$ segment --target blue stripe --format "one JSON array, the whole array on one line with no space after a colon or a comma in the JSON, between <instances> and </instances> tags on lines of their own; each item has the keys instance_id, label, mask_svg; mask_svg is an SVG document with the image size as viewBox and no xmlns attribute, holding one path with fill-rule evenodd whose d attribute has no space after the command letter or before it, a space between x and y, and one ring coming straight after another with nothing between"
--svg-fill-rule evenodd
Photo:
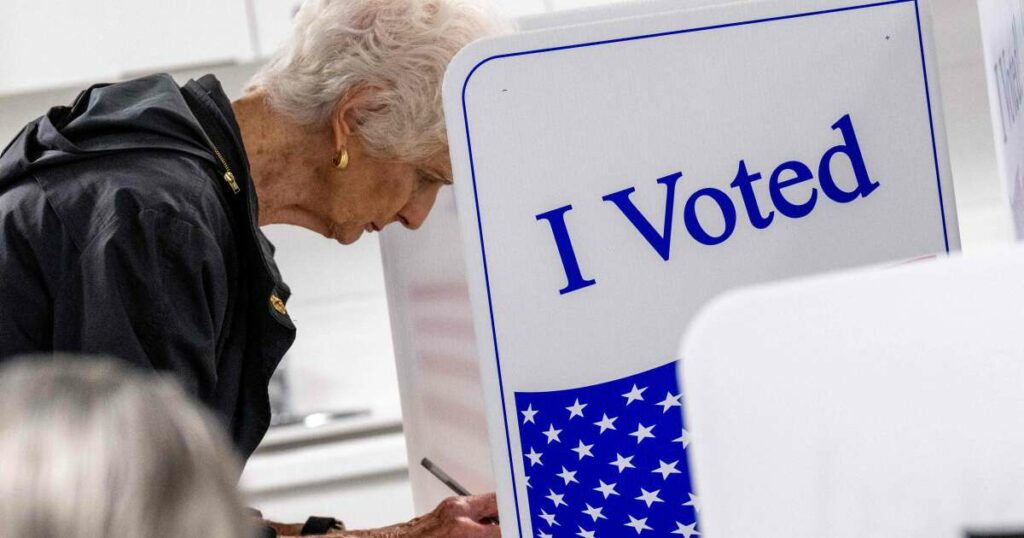
<instances>
[{"instance_id":1,"label":"blue stripe","mask_svg":"<svg viewBox=\"0 0 1024 538\"><path fill-rule=\"evenodd\" d=\"M942 222L946 254L950 252L946 218L942 190L935 136L935 132L933 120L933 114L929 88L925 55L919 10L917 1L915 0L914 3L920 49L922 70L924 80L925 92L930 128L936 180L938 192L940 213Z\"/></svg>"}]
</instances>

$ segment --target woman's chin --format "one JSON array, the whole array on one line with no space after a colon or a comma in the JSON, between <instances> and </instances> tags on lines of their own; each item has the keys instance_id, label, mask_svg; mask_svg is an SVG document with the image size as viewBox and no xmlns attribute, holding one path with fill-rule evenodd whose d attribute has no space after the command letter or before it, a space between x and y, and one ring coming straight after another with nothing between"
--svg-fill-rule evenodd
<instances>
[{"instance_id":1,"label":"woman's chin","mask_svg":"<svg viewBox=\"0 0 1024 538\"><path fill-rule=\"evenodd\" d=\"M340 231L332 236L335 241L342 245L351 245L360 239L363 234L363 230L355 230L350 232Z\"/></svg>"}]
</instances>

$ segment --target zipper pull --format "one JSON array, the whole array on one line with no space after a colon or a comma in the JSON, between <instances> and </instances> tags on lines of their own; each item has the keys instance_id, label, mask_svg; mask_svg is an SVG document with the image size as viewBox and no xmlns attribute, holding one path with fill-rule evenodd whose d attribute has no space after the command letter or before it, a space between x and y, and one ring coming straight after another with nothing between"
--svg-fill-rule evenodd
<instances>
[{"instance_id":1,"label":"zipper pull","mask_svg":"<svg viewBox=\"0 0 1024 538\"><path fill-rule=\"evenodd\" d=\"M223 178L225 182L229 185L235 195L240 192L240 188L232 172L229 170L224 173Z\"/></svg>"}]
</instances>

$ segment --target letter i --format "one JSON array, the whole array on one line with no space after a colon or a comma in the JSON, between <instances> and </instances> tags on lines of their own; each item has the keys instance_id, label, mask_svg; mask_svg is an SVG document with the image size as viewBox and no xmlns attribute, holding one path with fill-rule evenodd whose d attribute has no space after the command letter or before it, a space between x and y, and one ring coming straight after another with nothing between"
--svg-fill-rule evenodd
<instances>
[{"instance_id":1,"label":"letter i","mask_svg":"<svg viewBox=\"0 0 1024 538\"><path fill-rule=\"evenodd\" d=\"M545 220L549 223L567 280L567 285L558 292L562 295L596 284L596 279L585 279L582 275L567 228L565 221L565 213L572 209L571 204L535 216L537 220Z\"/></svg>"}]
</instances>

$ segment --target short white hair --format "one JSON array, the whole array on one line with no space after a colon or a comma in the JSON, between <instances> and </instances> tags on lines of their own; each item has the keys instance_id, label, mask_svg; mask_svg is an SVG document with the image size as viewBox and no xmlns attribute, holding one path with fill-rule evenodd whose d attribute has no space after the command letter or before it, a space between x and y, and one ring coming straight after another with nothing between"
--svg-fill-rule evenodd
<instances>
[{"instance_id":1,"label":"short white hair","mask_svg":"<svg viewBox=\"0 0 1024 538\"><path fill-rule=\"evenodd\" d=\"M252 536L236 486L240 465L216 423L169 378L160 378L122 366L112 359L40 356L14 361L0 368L0 536L26 538L104 538L126 536L154 538L201 536L240 538Z\"/></svg>"},{"instance_id":2,"label":"short white hair","mask_svg":"<svg viewBox=\"0 0 1024 538\"><path fill-rule=\"evenodd\" d=\"M467 0L307 0L296 15L290 39L249 82L248 90L263 88L272 107L295 121L307 125L322 125L328 122L340 98L360 88L374 89L372 98L354 111L358 134L371 155L409 162L421 161L447 149L447 140L441 103L441 84L446 67L454 55L471 41L510 28L492 10L479 3Z\"/></svg>"}]
</instances>

